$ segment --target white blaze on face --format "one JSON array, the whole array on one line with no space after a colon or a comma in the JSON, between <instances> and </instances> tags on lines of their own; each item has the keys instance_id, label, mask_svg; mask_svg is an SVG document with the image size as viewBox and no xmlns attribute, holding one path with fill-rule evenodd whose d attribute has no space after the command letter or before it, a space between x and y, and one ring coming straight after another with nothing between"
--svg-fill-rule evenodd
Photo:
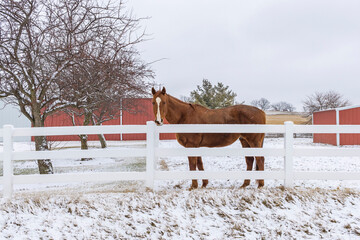
<instances>
[{"instance_id":1,"label":"white blaze on face","mask_svg":"<svg viewBox=\"0 0 360 240\"><path fill-rule=\"evenodd\" d=\"M158 96L156 99L157 107L157 111L156 118L157 122L161 123L161 119L160 108L160 104L161 100Z\"/></svg>"}]
</instances>

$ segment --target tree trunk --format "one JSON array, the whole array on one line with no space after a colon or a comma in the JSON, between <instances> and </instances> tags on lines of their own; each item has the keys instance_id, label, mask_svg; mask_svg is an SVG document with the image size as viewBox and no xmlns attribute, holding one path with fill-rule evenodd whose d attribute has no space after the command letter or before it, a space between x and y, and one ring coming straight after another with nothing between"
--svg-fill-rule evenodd
<instances>
[{"instance_id":1,"label":"tree trunk","mask_svg":"<svg viewBox=\"0 0 360 240\"><path fill-rule=\"evenodd\" d=\"M52 174L54 173L52 163L50 159L45 159L43 160L37 160L38 164L39 173L42 174ZM47 141L45 136L35 136L35 147L36 151L44 151L48 150Z\"/></svg>"},{"instance_id":2,"label":"tree trunk","mask_svg":"<svg viewBox=\"0 0 360 240\"><path fill-rule=\"evenodd\" d=\"M101 148L107 148L107 143L105 138L103 134L98 134L98 137L101 144Z\"/></svg>"},{"instance_id":3,"label":"tree trunk","mask_svg":"<svg viewBox=\"0 0 360 240\"><path fill-rule=\"evenodd\" d=\"M103 134L98 134L98 137L101 144L101 148L107 148L107 145L106 140ZM102 123L97 124L95 121L94 117L92 117L91 120L92 120L92 124L95 126L96 124L96 126L100 126L101 124Z\"/></svg>"},{"instance_id":4,"label":"tree trunk","mask_svg":"<svg viewBox=\"0 0 360 240\"><path fill-rule=\"evenodd\" d=\"M80 135L81 146L81 150L88 150L88 141L87 143L88 136L86 135Z\"/></svg>"},{"instance_id":5,"label":"tree trunk","mask_svg":"<svg viewBox=\"0 0 360 240\"><path fill-rule=\"evenodd\" d=\"M81 143L81 150L87 150L88 148L88 136L86 135L79 135ZM91 118L91 113L85 113L84 118L83 126L88 126L90 124ZM92 158L81 158L81 161L85 161L92 160Z\"/></svg>"},{"instance_id":6,"label":"tree trunk","mask_svg":"<svg viewBox=\"0 0 360 240\"><path fill-rule=\"evenodd\" d=\"M52 174L54 173L52 163L50 159L45 159L41 160L37 160L40 175L41 174ZM48 150L48 148L46 136L36 136L34 137L35 141L35 147L36 151L44 151ZM34 117L33 126L36 127L44 127L44 122L41 117L41 113L39 108L34 108L34 112L33 113Z\"/></svg>"}]
</instances>

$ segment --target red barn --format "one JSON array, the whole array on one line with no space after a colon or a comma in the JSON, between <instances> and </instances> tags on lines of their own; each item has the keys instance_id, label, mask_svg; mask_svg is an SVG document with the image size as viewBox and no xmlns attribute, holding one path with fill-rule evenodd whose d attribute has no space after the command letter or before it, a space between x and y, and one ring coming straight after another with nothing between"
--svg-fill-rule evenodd
<instances>
[{"instance_id":1,"label":"red barn","mask_svg":"<svg viewBox=\"0 0 360 240\"><path fill-rule=\"evenodd\" d=\"M320 111L313 113L313 124L316 125L360 125L360 106L351 106L349 107L337 108L335 109ZM313 143L323 143L335 145L339 146L340 145L360 145L360 134L313 134Z\"/></svg>"},{"instance_id":2,"label":"red barn","mask_svg":"<svg viewBox=\"0 0 360 240\"><path fill-rule=\"evenodd\" d=\"M155 119L153 111L152 98L144 98L142 99L136 99L137 102L127 111L122 111L121 125L145 125L147 121L152 121ZM122 134L122 140L146 140L146 135L144 134ZM160 139L163 140L175 139L176 138L174 133L167 133L165 134L160 134ZM128 99L124 100L124 104L126 104L126 101L134 101L134 99ZM165 120L164 125L169 123Z\"/></svg>"},{"instance_id":3,"label":"red barn","mask_svg":"<svg viewBox=\"0 0 360 240\"><path fill-rule=\"evenodd\" d=\"M147 121L153 121L154 119L153 113L152 98L144 98L142 99L124 99L123 104L127 107L127 111L120 111L118 119L113 119L102 124L104 125L145 125ZM63 112L59 112L55 114L48 117L45 122L45 127L62 126L72 126L72 121L70 116ZM105 134L105 140L113 140L117 141L122 140L146 140L146 134ZM69 136L49 136L47 137L49 141L79 141L79 137L75 135ZM160 134L160 140L175 139L175 134L171 133L169 134ZM89 135L87 140L93 141L99 138L95 135ZM75 123L81 123L84 117L77 117Z\"/></svg>"}]
</instances>

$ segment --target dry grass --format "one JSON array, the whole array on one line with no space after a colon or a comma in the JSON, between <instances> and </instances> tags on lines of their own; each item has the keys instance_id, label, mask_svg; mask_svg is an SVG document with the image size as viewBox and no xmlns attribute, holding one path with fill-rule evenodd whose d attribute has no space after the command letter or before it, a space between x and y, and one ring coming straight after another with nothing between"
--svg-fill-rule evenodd
<instances>
[{"instance_id":1,"label":"dry grass","mask_svg":"<svg viewBox=\"0 0 360 240\"><path fill-rule=\"evenodd\" d=\"M310 121L310 117L307 117L303 115L299 114L278 114L276 115L267 115L266 118L266 124L282 124L286 121L293 121L295 125L296 124L306 124Z\"/></svg>"},{"instance_id":2,"label":"dry grass","mask_svg":"<svg viewBox=\"0 0 360 240\"><path fill-rule=\"evenodd\" d=\"M160 165L160 169L164 171L169 171L169 168L165 160L163 159L161 159L159 165Z\"/></svg>"},{"instance_id":3,"label":"dry grass","mask_svg":"<svg viewBox=\"0 0 360 240\"><path fill-rule=\"evenodd\" d=\"M90 193L41 193L25 195L18 195L10 202L0 199L0 238L65 239L198 239L348 239L358 239L360 233L359 214L356 210L359 205L359 192L351 189L342 189L334 190L297 188L289 189L279 187L258 189L254 188L242 189L200 189L192 191L175 190L161 191L133 191L127 192L115 191L106 193L102 191Z\"/></svg>"}]
</instances>

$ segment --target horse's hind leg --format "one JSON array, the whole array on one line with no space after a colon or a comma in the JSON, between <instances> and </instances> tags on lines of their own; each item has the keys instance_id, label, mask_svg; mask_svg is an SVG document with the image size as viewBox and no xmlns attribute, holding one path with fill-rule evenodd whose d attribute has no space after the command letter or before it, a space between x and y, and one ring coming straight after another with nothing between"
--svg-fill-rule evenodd
<instances>
[{"instance_id":1,"label":"horse's hind leg","mask_svg":"<svg viewBox=\"0 0 360 240\"><path fill-rule=\"evenodd\" d=\"M188 157L189 163L189 164L190 171L194 171L196 170L197 162L197 158L199 157ZM192 182L192 186L191 184L190 190L193 189L199 188L198 187L198 183L196 179L193 179Z\"/></svg>"},{"instance_id":2,"label":"horse's hind leg","mask_svg":"<svg viewBox=\"0 0 360 240\"><path fill-rule=\"evenodd\" d=\"M204 171L203 163L202 161L202 157L197 157L197 164L198 170L203 171ZM202 186L204 188L207 186L208 182L208 180L207 179L203 179L202 182L203 183Z\"/></svg>"},{"instance_id":3,"label":"horse's hind leg","mask_svg":"<svg viewBox=\"0 0 360 240\"><path fill-rule=\"evenodd\" d=\"M253 167L254 157L248 156L245 157L247 166L247 171L251 171ZM244 149L245 148L250 148L250 146L246 140L241 138L240 137L240 141ZM245 179L243 185L240 187L244 188L250 184L250 179Z\"/></svg>"},{"instance_id":4,"label":"horse's hind leg","mask_svg":"<svg viewBox=\"0 0 360 240\"><path fill-rule=\"evenodd\" d=\"M264 157L256 157L256 170L259 171L264 171ZM264 186L264 181L262 178L261 180L257 180L258 182L258 187L260 188Z\"/></svg>"},{"instance_id":5,"label":"horse's hind leg","mask_svg":"<svg viewBox=\"0 0 360 240\"><path fill-rule=\"evenodd\" d=\"M252 140L253 141L249 141L250 146L254 148L263 148L264 134L254 134ZM264 164L265 158L261 156L256 156L256 170L259 171L264 171ZM258 184L259 189L260 188L264 186L264 181L263 179L259 179L257 180Z\"/></svg>"}]
</instances>

